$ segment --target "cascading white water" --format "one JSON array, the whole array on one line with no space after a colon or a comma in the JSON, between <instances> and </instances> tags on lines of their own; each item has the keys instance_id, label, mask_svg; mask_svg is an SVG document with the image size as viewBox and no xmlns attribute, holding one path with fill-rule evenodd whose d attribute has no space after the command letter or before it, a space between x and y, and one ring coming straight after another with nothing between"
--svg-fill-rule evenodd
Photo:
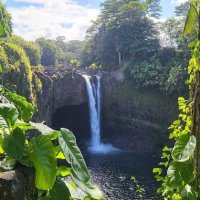
<instances>
[{"instance_id":1,"label":"cascading white water","mask_svg":"<svg viewBox=\"0 0 200 200\"><path fill-rule=\"evenodd\" d=\"M85 78L87 89L89 100L90 118L91 134L92 134L91 147L95 147L100 145L100 128L99 111L98 106L96 106L96 99L95 100L96 88L94 84L93 87L90 81L91 77L84 75L82 76ZM100 102L100 99L97 100L97 101L99 100ZM99 102L97 105L100 104Z\"/></svg>"},{"instance_id":2,"label":"cascading white water","mask_svg":"<svg viewBox=\"0 0 200 200\"><path fill-rule=\"evenodd\" d=\"M111 151L118 150L114 148L109 144L105 144L101 143L101 139L100 135L101 131L101 78L100 76L96 76L97 82L97 84L95 85L92 80L90 76L84 75L83 76L86 82L87 89L89 101L90 117L91 137L92 135L91 143L89 149L90 151L98 153L107 153Z\"/></svg>"}]
</instances>

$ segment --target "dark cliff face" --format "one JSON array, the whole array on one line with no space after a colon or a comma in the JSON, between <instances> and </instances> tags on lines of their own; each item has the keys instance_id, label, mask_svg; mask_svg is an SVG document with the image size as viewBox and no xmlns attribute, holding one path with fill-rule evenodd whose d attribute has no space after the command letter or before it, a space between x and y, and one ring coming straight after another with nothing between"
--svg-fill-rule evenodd
<instances>
[{"instance_id":1,"label":"dark cliff face","mask_svg":"<svg viewBox=\"0 0 200 200\"><path fill-rule=\"evenodd\" d=\"M42 88L41 92L38 93L38 110L37 119L44 120L45 120L48 125L52 125L52 118L56 111L56 110L66 106L70 106L80 105L87 102L87 94L86 89L85 82L81 74L78 72L71 70L59 71L59 69L55 72L56 71L49 73L48 71L43 73L38 74L39 77L42 83Z\"/></svg>"},{"instance_id":2,"label":"dark cliff face","mask_svg":"<svg viewBox=\"0 0 200 200\"><path fill-rule=\"evenodd\" d=\"M59 130L61 127L71 129L69 130L73 131L78 141L88 140L90 136L89 135L89 120L88 101L86 88L85 81L80 72L73 70L60 68L62 69L48 69L44 71L36 74L40 79L42 83L42 89L37 95L38 104L37 105L38 111L34 118L37 121L45 121L47 125Z\"/></svg>"},{"instance_id":3,"label":"dark cliff face","mask_svg":"<svg viewBox=\"0 0 200 200\"><path fill-rule=\"evenodd\" d=\"M175 98L169 97L157 89L137 88L128 81L126 81L121 73L105 73L102 77L103 102L102 125L103 129L102 133L104 142L108 142L111 143L119 148L145 153L154 153L161 149L168 139L168 133L167 128L173 121L177 115L177 106Z\"/></svg>"},{"instance_id":4,"label":"dark cliff face","mask_svg":"<svg viewBox=\"0 0 200 200\"><path fill-rule=\"evenodd\" d=\"M163 146L168 137L166 133L168 125L172 122L176 115L176 101L155 89L138 89L125 80L121 73L103 73L101 80L102 86L102 139L104 142L108 142L121 149L133 150L137 152L155 152ZM37 119L46 121L48 125L58 129L61 127L66 127L73 131L77 138L78 142L81 141L89 142L90 138L89 116L88 99L85 81L80 72L71 70L56 71L58 72L46 72L43 74L37 75L39 76L43 86L42 90L38 95L38 112Z\"/></svg>"}]
</instances>

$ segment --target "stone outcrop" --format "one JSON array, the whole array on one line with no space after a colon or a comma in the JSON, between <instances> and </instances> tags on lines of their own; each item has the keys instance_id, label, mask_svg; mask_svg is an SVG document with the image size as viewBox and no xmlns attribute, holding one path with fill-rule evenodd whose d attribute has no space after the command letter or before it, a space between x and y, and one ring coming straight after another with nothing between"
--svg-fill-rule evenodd
<instances>
[{"instance_id":1,"label":"stone outcrop","mask_svg":"<svg viewBox=\"0 0 200 200\"><path fill-rule=\"evenodd\" d=\"M24 168L26 167L18 169L12 171L4 172L0 172L0 199L3 200L27 200L25 199L31 200L35 200L37 196L37 191L34 185L34 173L32 169L30 168Z\"/></svg>"},{"instance_id":2,"label":"stone outcrop","mask_svg":"<svg viewBox=\"0 0 200 200\"><path fill-rule=\"evenodd\" d=\"M52 124L52 119L54 114L56 110L63 107L67 105L79 105L83 103L87 102L87 96L85 82L81 74L82 73L75 70L62 68L60 69L47 68L44 72L40 72L36 74L40 79L42 83L42 89L38 94L38 112L36 118L36 119L41 121L42 120L46 121L47 124L51 126Z\"/></svg>"}]
</instances>

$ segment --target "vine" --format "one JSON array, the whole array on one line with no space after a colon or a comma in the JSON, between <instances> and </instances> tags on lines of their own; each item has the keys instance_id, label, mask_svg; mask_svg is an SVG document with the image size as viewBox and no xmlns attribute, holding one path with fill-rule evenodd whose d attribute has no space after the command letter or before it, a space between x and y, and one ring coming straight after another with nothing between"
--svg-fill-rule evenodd
<instances>
[{"instance_id":1,"label":"vine","mask_svg":"<svg viewBox=\"0 0 200 200\"><path fill-rule=\"evenodd\" d=\"M158 190L158 193L161 193L164 199L181 200L193 200L200 199L199 185L200 165L200 149L199 145L200 131L200 2L197 0L191 0L190 7L183 32L184 36L193 33L199 37L189 44L192 51L192 55L188 67L189 79L187 82L189 86L190 92L190 96L189 100L185 100L182 96L178 98L178 104L180 113L178 117L169 128L171 131L169 138L176 140L173 148L164 147L162 156L163 162L158 163L159 167L152 169L157 181L161 182L161 186ZM199 27L196 26L198 22Z\"/></svg>"}]
</instances>

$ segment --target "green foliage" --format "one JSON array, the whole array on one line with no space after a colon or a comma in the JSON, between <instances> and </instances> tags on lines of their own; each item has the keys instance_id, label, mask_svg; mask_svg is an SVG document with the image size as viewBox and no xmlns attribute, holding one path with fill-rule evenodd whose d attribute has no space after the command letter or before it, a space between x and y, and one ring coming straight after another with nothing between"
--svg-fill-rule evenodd
<instances>
[{"instance_id":1,"label":"green foliage","mask_svg":"<svg viewBox=\"0 0 200 200\"><path fill-rule=\"evenodd\" d=\"M0 115L4 120L5 118L6 124L6 126L9 127L13 126L17 120L19 115L19 113L15 106L13 104L7 103L2 103L0 106Z\"/></svg>"},{"instance_id":2,"label":"green foliage","mask_svg":"<svg viewBox=\"0 0 200 200\"><path fill-rule=\"evenodd\" d=\"M5 96L9 101L13 102L18 109L19 110L19 114L20 114L19 118L24 120L25 121L30 120L32 118L33 114L35 111L35 109L32 104L26 101L25 97L20 96L15 93L10 92L10 91L5 89L4 87L0 87L0 90L1 94Z\"/></svg>"},{"instance_id":3,"label":"green foliage","mask_svg":"<svg viewBox=\"0 0 200 200\"><path fill-rule=\"evenodd\" d=\"M124 68L122 69L126 76L127 77L132 81L139 87L151 87L164 88L164 84L166 80L166 74L164 74L164 70L159 61L147 62L144 61L144 62L133 64L129 63L125 63Z\"/></svg>"},{"instance_id":4,"label":"green foliage","mask_svg":"<svg viewBox=\"0 0 200 200\"><path fill-rule=\"evenodd\" d=\"M40 50L38 46L37 47L36 43L26 41L22 38L18 36L14 35L11 38L11 42L21 47L25 50L26 54L29 59L30 63L32 66L36 66L40 64L41 55L40 54Z\"/></svg>"},{"instance_id":5,"label":"green foliage","mask_svg":"<svg viewBox=\"0 0 200 200\"><path fill-rule=\"evenodd\" d=\"M178 138L172 151L172 156L173 160L177 161L178 162L184 162L188 160L193 154L194 151L196 147L196 140L195 136L191 136L187 134L188 135L182 135L182 136Z\"/></svg>"},{"instance_id":6,"label":"green foliage","mask_svg":"<svg viewBox=\"0 0 200 200\"><path fill-rule=\"evenodd\" d=\"M87 33L86 43L83 49L83 52L81 62L84 67L89 66L93 63L97 63L97 65L101 65L103 69L108 70L119 69L121 64L120 59L123 63L132 59L133 61L138 60L147 60L157 54L160 47L158 38L157 37L157 33L153 26L153 22L147 17L144 9L144 5L139 1L130 1L118 0L120 1L107 0L102 4L102 8L101 13L99 17L88 30Z\"/></svg>"},{"instance_id":7,"label":"green foliage","mask_svg":"<svg viewBox=\"0 0 200 200\"><path fill-rule=\"evenodd\" d=\"M59 199L72 199L68 184L62 179L70 175L74 183L91 199L100 200L104 199L102 192L97 187L91 183L89 173L83 157L76 143L76 140L73 134L67 129L62 129L59 131L55 131L42 123L24 122L29 120L33 113L33 107L27 102L25 98L11 92L1 87L0 93L1 97L5 102L0 102L0 151L1 155L0 160L0 168L6 170L10 170L14 168L17 162L30 167L34 167L35 171L35 184L38 189L44 191L39 193L38 199L50 199L54 200ZM57 167L57 159L66 159L68 163L71 167L61 166ZM36 130L40 133L38 136L28 137L28 133L27 130ZM59 139L54 143L51 141ZM54 144L59 144L59 146L54 146Z\"/></svg>"},{"instance_id":8,"label":"green foliage","mask_svg":"<svg viewBox=\"0 0 200 200\"><path fill-rule=\"evenodd\" d=\"M190 5L190 1L189 0L184 3L181 3L180 5L175 8L176 17L177 16L187 15Z\"/></svg>"},{"instance_id":9,"label":"green foliage","mask_svg":"<svg viewBox=\"0 0 200 200\"><path fill-rule=\"evenodd\" d=\"M65 183L61 180L57 180L54 184L53 188L51 189L49 193L50 199L55 200L62 200L60 199L72 200L70 192Z\"/></svg>"},{"instance_id":10,"label":"green foliage","mask_svg":"<svg viewBox=\"0 0 200 200\"><path fill-rule=\"evenodd\" d=\"M0 2L0 24L1 24L0 26L1 32L0 36L3 37L9 37L11 35L12 31L12 27L11 16L6 9L5 5L4 4Z\"/></svg>"},{"instance_id":11,"label":"green foliage","mask_svg":"<svg viewBox=\"0 0 200 200\"><path fill-rule=\"evenodd\" d=\"M56 156L53 144L52 144L51 140L43 135L36 137L34 137L30 142L29 152L30 150L29 157L30 161L34 164L34 168L36 169L36 176L35 183L38 189L45 190L51 189L53 186L56 179Z\"/></svg>"},{"instance_id":12,"label":"green foliage","mask_svg":"<svg viewBox=\"0 0 200 200\"><path fill-rule=\"evenodd\" d=\"M51 40L47 40L43 38L40 38L36 40L36 43L40 46L41 52L41 64L44 66L55 66L58 62L58 52L57 52L58 50L56 46Z\"/></svg>"},{"instance_id":13,"label":"green foliage","mask_svg":"<svg viewBox=\"0 0 200 200\"><path fill-rule=\"evenodd\" d=\"M95 63L93 63L89 66L85 68L89 70L101 69L101 66L99 66Z\"/></svg>"},{"instance_id":14,"label":"green foliage","mask_svg":"<svg viewBox=\"0 0 200 200\"><path fill-rule=\"evenodd\" d=\"M41 53L41 64L44 66L53 66L58 67L63 66L70 65L74 67L79 67L79 62L74 62L75 60L79 60L82 44L82 42L80 41L74 40L67 42L63 41L66 39L62 36L60 36L55 39L57 40L48 40L44 38L38 38L35 42L39 45ZM73 60L73 63L70 62Z\"/></svg>"},{"instance_id":15,"label":"green foliage","mask_svg":"<svg viewBox=\"0 0 200 200\"><path fill-rule=\"evenodd\" d=\"M166 149L163 149L163 154L162 158L166 161L158 164L168 169L167 170L167 175L162 168L154 168L153 171L157 180L162 182L161 186L158 190L162 195L166 199L175 199L186 200L193 199L195 200L199 198L199 189L198 178L199 174L197 174L199 171L197 163L199 162L199 157L194 156L198 150L199 143L198 138L196 140L196 132L194 128L193 128L196 122L193 117L198 114L195 113L197 108L195 102L196 94L198 90L197 88L192 88L195 86L196 78L200 70L199 65L199 51L200 43L199 38L191 43L190 47L192 50L192 57L190 60L188 68L189 78L188 82L190 90L191 88L195 93L193 101L186 101L183 97L179 97L178 101L180 113L178 119L168 128L172 130L172 132L170 135L170 139L175 139L175 143L173 149L168 152L168 154L164 153ZM200 5L198 1L192 0L190 3L190 7L183 32L185 36L192 33L196 25L196 21L200 20Z\"/></svg>"},{"instance_id":16,"label":"green foliage","mask_svg":"<svg viewBox=\"0 0 200 200\"><path fill-rule=\"evenodd\" d=\"M4 33L4 28L1 22L0 24L0 38Z\"/></svg>"},{"instance_id":17,"label":"green foliage","mask_svg":"<svg viewBox=\"0 0 200 200\"><path fill-rule=\"evenodd\" d=\"M23 156L23 154L25 146L25 136L23 132L23 130L18 127L13 130L12 134L8 135L5 135L2 145L2 147L6 154L11 158L16 160L20 160Z\"/></svg>"},{"instance_id":18,"label":"green foliage","mask_svg":"<svg viewBox=\"0 0 200 200\"><path fill-rule=\"evenodd\" d=\"M188 13L185 25L183 34L185 35L183 36L187 36L190 32L191 33L196 23L196 21L198 17L198 13L196 9L196 6L197 2L195 1L191 1L190 8L188 12Z\"/></svg>"},{"instance_id":19,"label":"green foliage","mask_svg":"<svg viewBox=\"0 0 200 200\"><path fill-rule=\"evenodd\" d=\"M170 70L169 74L165 83L165 90L169 93L171 94L177 92L181 93L185 88L183 87L185 83L185 81L187 77L187 72L186 70L181 67L183 66L177 65L176 66L176 62L175 64Z\"/></svg>"},{"instance_id":20,"label":"green foliage","mask_svg":"<svg viewBox=\"0 0 200 200\"><path fill-rule=\"evenodd\" d=\"M3 47L1 45L0 47L0 64L2 68L2 72L5 68L5 71L8 67L9 63L8 62L8 58Z\"/></svg>"},{"instance_id":21,"label":"green foliage","mask_svg":"<svg viewBox=\"0 0 200 200\"><path fill-rule=\"evenodd\" d=\"M73 67L78 68L80 67L80 62L78 60L74 59L73 59L69 61L71 62L70 63Z\"/></svg>"},{"instance_id":22,"label":"green foliage","mask_svg":"<svg viewBox=\"0 0 200 200\"><path fill-rule=\"evenodd\" d=\"M135 186L136 190L136 192L137 192L140 199L142 200L143 199L143 195L145 191L144 188L141 187L135 177L131 177L131 179L133 182Z\"/></svg>"},{"instance_id":23,"label":"green foliage","mask_svg":"<svg viewBox=\"0 0 200 200\"><path fill-rule=\"evenodd\" d=\"M65 129L61 129L59 136L59 143L62 149L64 154L67 161L67 162L71 164L72 172L72 178L77 185L87 194L92 198L95 199L99 199L99 200L103 199L103 195L101 191L95 186L92 185L90 181L89 174L86 164L82 155L79 149L76 144L76 140L74 136L69 130Z\"/></svg>"}]
</instances>

